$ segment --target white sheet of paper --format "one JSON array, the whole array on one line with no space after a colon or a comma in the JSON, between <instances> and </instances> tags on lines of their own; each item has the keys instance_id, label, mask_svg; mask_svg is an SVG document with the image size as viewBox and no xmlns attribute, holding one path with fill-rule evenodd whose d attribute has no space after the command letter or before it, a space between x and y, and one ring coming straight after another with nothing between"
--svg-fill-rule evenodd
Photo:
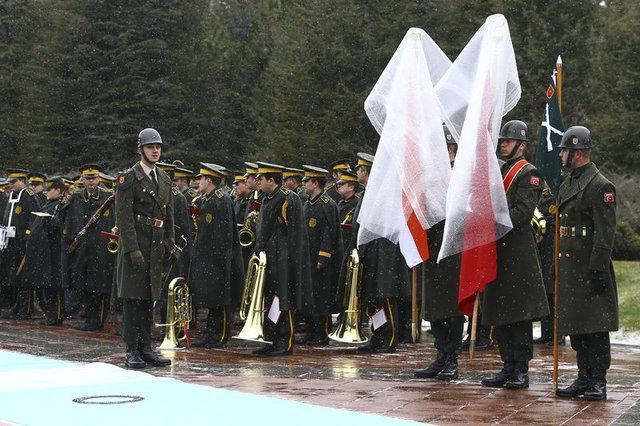
<instances>
[{"instance_id":1,"label":"white sheet of paper","mask_svg":"<svg viewBox=\"0 0 640 426\"><path fill-rule=\"evenodd\" d=\"M279 305L279 298L275 295L268 313L268 317L275 325L278 321L281 313Z\"/></svg>"},{"instance_id":2,"label":"white sheet of paper","mask_svg":"<svg viewBox=\"0 0 640 426\"><path fill-rule=\"evenodd\" d=\"M40 217L52 217L52 215L48 213L44 212L32 212L32 214L37 216Z\"/></svg>"},{"instance_id":3,"label":"white sheet of paper","mask_svg":"<svg viewBox=\"0 0 640 426\"><path fill-rule=\"evenodd\" d=\"M373 327L374 330L376 330L380 327L387 323L387 318L385 312L383 308L381 308L376 311L372 317Z\"/></svg>"}]
</instances>

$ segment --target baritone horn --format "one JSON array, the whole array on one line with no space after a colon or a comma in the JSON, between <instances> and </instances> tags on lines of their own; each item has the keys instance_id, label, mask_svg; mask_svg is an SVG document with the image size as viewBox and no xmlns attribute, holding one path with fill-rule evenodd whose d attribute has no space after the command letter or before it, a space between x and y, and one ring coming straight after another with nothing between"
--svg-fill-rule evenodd
<instances>
[{"instance_id":1,"label":"baritone horn","mask_svg":"<svg viewBox=\"0 0 640 426\"><path fill-rule=\"evenodd\" d=\"M341 316L341 320L334 332L329 335L330 339L343 343L358 344L366 343L368 339L362 336L360 329L360 311L359 306L362 281L362 267L357 250L353 249L352 253L347 260L347 268L343 301L344 310Z\"/></svg>"},{"instance_id":2,"label":"baritone horn","mask_svg":"<svg viewBox=\"0 0 640 426\"><path fill-rule=\"evenodd\" d=\"M192 302L191 297L186 279L182 277L177 277L170 282L167 295L167 311L165 324L154 324L157 326L165 326L165 337L158 349L165 350L178 350L185 349L183 342L188 339L187 332L187 328L192 318Z\"/></svg>"},{"instance_id":3,"label":"baritone horn","mask_svg":"<svg viewBox=\"0 0 640 426\"><path fill-rule=\"evenodd\" d=\"M243 247L248 247L254 244L255 240L255 234L252 230L257 220L259 212L254 210L248 213L244 223L238 234L239 238L240 245Z\"/></svg>"},{"instance_id":4,"label":"baritone horn","mask_svg":"<svg viewBox=\"0 0 640 426\"><path fill-rule=\"evenodd\" d=\"M267 261L266 254L263 250L259 255L253 254L248 263L247 271L240 309L240 318L246 321L239 334L233 338L262 343L272 343L266 341L263 327L265 310L264 307L264 284Z\"/></svg>"}]
</instances>

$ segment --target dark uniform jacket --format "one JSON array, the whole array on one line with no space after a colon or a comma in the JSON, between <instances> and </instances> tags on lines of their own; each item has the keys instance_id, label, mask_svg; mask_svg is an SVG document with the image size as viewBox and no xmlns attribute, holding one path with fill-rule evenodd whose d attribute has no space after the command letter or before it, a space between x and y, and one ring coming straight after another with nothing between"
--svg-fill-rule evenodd
<instances>
[{"instance_id":1,"label":"dark uniform jacket","mask_svg":"<svg viewBox=\"0 0 640 426\"><path fill-rule=\"evenodd\" d=\"M352 237L353 223L353 219L360 195L361 194L354 194L350 199L340 199L338 203L339 213L339 222L342 226L342 239L344 247L348 247ZM345 253L348 257L351 253Z\"/></svg>"},{"instance_id":2,"label":"dark uniform jacket","mask_svg":"<svg viewBox=\"0 0 640 426\"><path fill-rule=\"evenodd\" d=\"M172 250L175 244L172 181L165 172L156 167L158 186L157 191L149 176L145 174L141 164L137 164L120 175L116 189L116 223L120 234L117 264L118 296L122 298L154 300L160 300L163 283L162 276L164 254L166 250ZM140 266L134 265L130 258L130 253L140 249L145 260L144 264Z\"/></svg>"},{"instance_id":3,"label":"dark uniform jacket","mask_svg":"<svg viewBox=\"0 0 640 426\"><path fill-rule=\"evenodd\" d=\"M464 315L458 310L458 299L460 268L460 255L449 256L436 263L443 239L445 221L441 221L428 230L428 242L430 258L422 264L422 272L422 316L425 320L432 321L455 317Z\"/></svg>"},{"instance_id":4,"label":"dark uniform jacket","mask_svg":"<svg viewBox=\"0 0 640 426\"><path fill-rule=\"evenodd\" d=\"M193 242L192 224L193 224L189 208L189 204L185 196L174 186L172 190L174 197L174 222L176 226L175 233L175 241L178 246L183 247L183 251L181 256L176 263L173 269L172 277L187 277L189 271L190 255Z\"/></svg>"},{"instance_id":5,"label":"dark uniform jacket","mask_svg":"<svg viewBox=\"0 0 640 426\"><path fill-rule=\"evenodd\" d=\"M183 192L182 193L185 197L187 201L188 204L191 204L194 198L198 195L196 190L192 188L189 187Z\"/></svg>"},{"instance_id":6,"label":"dark uniform jacket","mask_svg":"<svg viewBox=\"0 0 640 426\"><path fill-rule=\"evenodd\" d=\"M15 237L9 239L8 246L0 255L1 264L0 271L0 287L8 286L13 287L17 285L17 276L19 268L25 254L27 240L30 234L30 229L35 216L30 213L39 210L34 192L29 187L17 192L11 192L9 200L20 200L14 203L13 213L11 217L11 226L15 226ZM3 216L3 225L8 225L11 212L12 203L7 202Z\"/></svg>"},{"instance_id":7,"label":"dark uniform jacket","mask_svg":"<svg viewBox=\"0 0 640 426\"><path fill-rule=\"evenodd\" d=\"M546 224L546 231L542 238L537 244L538 251L540 260L543 278L547 294L554 294L555 260L555 215L556 201L550 189L546 188L543 192L542 197L538 206L539 211L543 214Z\"/></svg>"},{"instance_id":8,"label":"dark uniform jacket","mask_svg":"<svg viewBox=\"0 0 640 426\"><path fill-rule=\"evenodd\" d=\"M68 247L80 231L84 227L94 214L112 194L112 191L99 186L91 196L85 188L73 193L62 201L58 211L63 228L63 242L64 248L61 253L62 259L62 277L64 287L82 288L86 286L87 290L103 294L110 294L112 286L112 276L115 263L115 256L107 250L107 240L101 236L100 231L111 232L115 224L114 212L112 208L105 210L94 226L87 233L73 252L68 253Z\"/></svg>"},{"instance_id":9,"label":"dark uniform jacket","mask_svg":"<svg viewBox=\"0 0 640 426\"><path fill-rule=\"evenodd\" d=\"M267 297L271 294L277 293L281 311L300 309L309 314L313 312L313 297L310 274L308 240L301 200L294 192L279 186L273 193L264 196L257 224L256 244L254 250L256 254L262 251L266 252L267 262L265 281L265 293ZM264 300L268 307L272 300Z\"/></svg>"},{"instance_id":10,"label":"dark uniform jacket","mask_svg":"<svg viewBox=\"0 0 640 426\"><path fill-rule=\"evenodd\" d=\"M364 300L374 303L385 298L411 298L411 276L410 271L400 251L399 246L384 238L380 238L357 247L363 270L363 293ZM354 213L352 233L352 239L347 251L348 255L356 247L359 226L357 220L364 196L363 192ZM344 282L341 277L340 284Z\"/></svg>"},{"instance_id":11,"label":"dark uniform jacket","mask_svg":"<svg viewBox=\"0 0 640 426\"><path fill-rule=\"evenodd\" d=\"M59 206L60 199L49 201L40 209L42 213L50 214L50 217L36 216L31 227L31 235L27 242L23 280L29 285L35 287L62 288L61 260L62 246L62 226L56 214Z\"/></svg>"},{"instance_id":12,"label":"dark uniform jacket","mask_svg":"<svg viewBox=\"0 0 640 426\"><path fill-rule=\"evenodd\" d=\"M324 190L327 195L335 202L338 203L341 197L337 189L337 186L335 182L331 182L326 185L325 186Z\"/></svg>"},{"instance_id":13,"label":"dark uniform jacket","mask_svg":"<svg viewBox=\"0 0 640 426\"><path fill-rule=\"evenodd\" d=\"M309 259L313 289L314 307L314 315L318 316L330 314L335 310L336 287L340 270L343 249L341 238L337 204L329 197L323 193L312 199L307 200L304 205L304 213L309 241ZM318 264L324 265L318 270Z\"/></svg>"},{"instance_id":14,"label":"dark uniform jacket","mask_svg":"<svg viewBox=\"0 0 640 426\"><path fill-rule=\"evenodd\" d=\"M211 308L219 306L228 306L239 303L238 295L240 294L243 282L243 270L235 215L233 203L228 193L219 187L214 190L211 194L198 197L195 202L199 210L197 233L193 248L189 279L189 284L194 296L194 302L199 307Z\"/></svg>"},{"instance_id":15,"label":"dark uniform jacket","mask_svg":"<svg viewBox=\"0 0 640 426\"><path fill-rule=\"evenodd\" d=\"M498 326L522 321L539 319L548 315L549 311L531 220L542 193L543 183L539 173L533 165L527 164L516 176L506 194L513 229L497 241L497 279L488 285L485 291L483 310L483 324ZM503 178L519 159L511 159L501 167Z\"/></svg>"},{"instance_id":16,"label":"dark uniform jacket","mask_svg":"<svg viewBox=\"0 0 640 426\"><path fill-rule=\"evenodd\" d=\"M614 331L618 329L618 304L617 289L611 256L616 226L615 186L601 174L594 164L591 163L575 170L563 180L559 190L558 199L560 233L559 246L558 311L558 331L559 335L583 334L599 332ZM595 291L590 282L590 270L607 272L610 278L610 285L599 292Z\"/></svg>"}]
</instances>

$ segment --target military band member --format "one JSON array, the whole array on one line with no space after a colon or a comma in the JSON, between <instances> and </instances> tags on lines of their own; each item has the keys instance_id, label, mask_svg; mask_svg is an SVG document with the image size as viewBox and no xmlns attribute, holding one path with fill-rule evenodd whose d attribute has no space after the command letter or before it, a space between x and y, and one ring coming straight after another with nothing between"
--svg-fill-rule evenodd
<instances>
[{"instance_id":1,"label":"military band member","mask_svg":"<svg viewBox=\"0 0 640 426\"><path fill-rule=\"evenodd\" d=\"M398 298L410 298L411 284L409 269L406 264L397 245L384 238L379 238L361 246L357 247L362 265L363 271L362 283L363 287L362 293L366 308L366 312L371 319L373 332L369 344L358 348L362 352L385 353L395 352L398 341ZM373 156L366 153L358 153L356 171L358 182L366 188L371 168L373 164ZM364 198L360 198L358 205L354 213L352 239L348 252L356 246L358 231L357 218Z\"/></svg>"},{"instance_id":2,"label":"military band member","mask_svg":"<svg viewBox=\"0 0 640 426\"><path fill-rule=\"evenodd\" d=\"M302 183L302 179L304 176L304 170L299 169L295 168L286 168L283 172L283 186L289 189L294 192L300 197L303 204L308 198L306 191Z\"/></svg>"},{"instance_id":3,"label":"military band member","mask_svg":"<svg viewBox=\"0 0 640 426\"><path fill-rule=\"evenodd\" d=\"M250 162L245 162L246 170L246 183L251 192L246 207L244 215L245 221L249 221L249 228L256 236L256 223L265 195L263 191L260 188L258 176L258 164ZM243 256L247 262L254 250L255 242L243 248ZM242 222L244 226L246 222Z\"/></svg>"},{"instance_id":4,"label":"military band member","mask_svg":"<svg viewBox=\"0 0 640 426\"><path fill-rule=\"evenodd\" d=\"M44 206L47 201L44 191L46 187L45 183L47 178L45 174L35 172L31 172L28 176L29 182L29 186L33 191L36 195L36 199L39 207Z\"/></svg>"},{"instance_id":5,"label":"military band member","mask_svg":"<svg viewBox=\"0 0 640 426\"><path fill-rule=\"evenodd\" d=\"M492 387L506 387L510 389L520 389L529 387L528 364L533 356L532 321L548 315L549 311L531 223L534 211L540 199L542 191L542 180L536 168L525 160L523 156L528 139L526 123L518 120L511 120L502 127L499 138L499 155L505 162L501 167L509 211L513 227L507 234L497 241L497 278L485 290L483 306L483 322L487 325L493 325L503 364L502 370L492 377L483 379L481 385Z\"/></svg>"},{"instance_id":6,"label":"military band member","mask_svg":"<svg viewBox=\"0 0 640 426\"><path fill-rule=\"evenodd\" d=\"M282 186L282 166L260 162L258 169L261 191L265 194L257 224L255 253L265 252L267 260L265 280L265 313L264 328L267 340L274 343L254 351L254 354L272 356L291 354L294 344L294 316L296 310L301 309L305 313L311 312L312 297L310 282L310 270L308 250L308 241L301 200L296 194Z\"/></svg>"},{"instance_id":7,"label":"military band member","mask_svg":"<svg viewBox=\"0 0 640 426\"><path fill-rule=\"evenodd\" d=\"M47 180L47 189L43 192L46 197L46 204L40 208L40 214L36 216L32 224L31 235L27 242L25 260L24 281L33 288L46 317L43 324L51 326L61 325L63 317L63 302L61 264L62 240L62 226L57 215L60 200L67 186L59 176Z\"/></svg>"},{"instance_id":8,"label":"military band member","mask_svg":"<svg viewBox=\"0 0 640 426\"><path fill-rule=\"evenodd\" d=\"M189 205L191 204L193 199L197 196L197 192L189 185L191 180L195 174L194 172L184 167L184 163L180 160L176 160L172 163L176 166L174 172L173 181L175 185L178 189L185 197Z\"/></svg>"},{"instance_id":9,"label":"military band member","mask_svg":"<svg viewBox=\"0 0 640 426\"><path fill-rule=\"evenodd\" d=\"M571 169L571 173L565 177L559 189L558 200L560 233L558 261L558 335L570 335L571 347L576 351L578 378L568 387L557 391L557 396L572 397L584 395L585 400L606 400L606 373L610 366L611 360L609 332L619 330L617 286L611 256L616 226L616 191L614 185L604 177L590 160L592 141L589 129L581 126L573 126L566 130L562 138L560 155L564 166Z\"/></svg>"},{"instance_id":10,"label":"military band member","mask_svg":"<svg viewBox=\"0 0 640 426\"><path fill-rule=\"evenodd\" d=\"M127 368L144 368L147 362L155 366L171 365L171 361L157 355L151 348L150 330L153 318L152 310L153 302L160 299L164 283L162 279L164 252L168 251L178 258L179 252L175 245L172 182L168 175L155 166L160 158L162 147L162 139L156 130L148 128L141 131L138 137L138 151L140 161L119 176L115 199L116 221L120 235L117 266L118 296L123 300L123 337L127 347L125 364Z\"/></svg>"},{"instance_id":11,"label":"military band member","mask_svg":"<svg viewBox=\"0 0 640 426\"><path fill-rule=\"evenodd\" d=\"M68 248L70 244L95 213L113 193L100 186L99 175L103 170L95 164L85 164L80 169L84 188L73 193L60 204L59 213L63 228L63 247L62 254L63 278L66 295L65 300L65 309L69 312L79 308L80 302L85 304L85 323L73 328L84 331L94 331L102 329L108 310L109 297L112 286L112 277L115 261L114 255L107 250L106 241L101 235L100 231L111 232L115 222L112 208L105 210L94 226L90 229L74 251L69 253Z\"/></svg>"},{"instance_id":12,"label":"military band member","mask_svg":"<svg viewBox=\"0 0 640 426\"><path fill-rule=\"evenodd\" d=\"M313 310L310 337L306 343L314 346L328 345L331 328L331 314L335 311L336 287L340 270L343 250L340 231L338 207L334 201L324 192L325 182L328 171L319 167L303 165L304 175L303 182L308 198L304 204L304 213L309 243L309 260L311 272L311 281L313 289Z\"/></svg>"},{"instance_id":13,"label":"military band member","mask_svg":"<svg viewBox=\"0 0 640 426\"><path fill-rule=\"evenodd\" d=\"M30 234L30 229L35 216L30 213L39 209L35 194L32 189L27 187L28 170L11 168L7 169L11 192L10 192L7 204L3 213L3 225L13 227L14 236L8 239L8 245L0 255L0 290L3 294L3 306L11 306L11 310L5 318L10 319L27 319L31 316L32 298L32 290L22 283L22 273L27 240Z\"/></svg>"},{"instance_id":14,"label":"military band member","mask_svg":"<svg viewBox=\"0 0 640 426\"><path fill-rule=\"evenodd\" d=\"M464 317L458 308L458 300L460 265L460 255L446 257L437 263L437 256L433 255L427 261L422 264L421 278L422 284L422 318L430 322L437 354L435 360L426 368L415 371L415 376L422 378L435 378L441 380L454 380L458 378L458 365L457 360L462 348L462 338L464 326ZM435 254L439 252L443 238L445 222L441 221L429 229L428 235L429 253ZM450 161L452 165L455 159L457 145L448 129L444 126L445 137L449 153Z\"/></svg>"},{"instance_id":15,"label":"military band member","mask_svg":"<svg viewBox=\"0 0 640 426\"><path fill-rule=\"evenodd\" d=\"M193 299L196 307L208 309L207 321L202 340L194 343L194 347L215 348L223 347L229 338L231 319L231 307L237 305L243 282L242 263L238 238L238 232L233 203L230 196L222 187L223 174L214 164L202 163L199 175L199 197L194 201L199 210L197 233L193 249L189 278L190 287L193 293Z\"/></svg>"},{"instance_id":16,"label":"military band member","mask_svg":"<svg viewBox=\"0 0 640 426\"><path fill-rule=\"evenodd\" d=\"M236 173L235 178L233 183L234 203L234 210L238 224L242 224L244 221L249 200L252 191L249 188L246 182L246 176L242 173Z\"/></svg>"},{"instance_id":17,"label":"military band member","mask_svg":"<svg viewBox=\"0 0 640 426\"><path fill-rule=\"evenodd\" d=\"M326 184L325 191L328 196L332 198L337 204L341 198L336 186L336 183L340 178L343 171L352 169L349 163L347 160L339 160L333 162L330 166L330 175L331 181Z\"/></svg>"},{"instance_id":18,"label":"military band member","mask_svg":"<svg viewBox=\"0 0 640 426\"><path fill-rule=\"evenodd\" d=\"M338 203L339 215L339 223L341 223L343 247L348 247L352 237L353 218L360 196L357 192L359 186L356 174L350 170L348 171L342 171L340 179L336 182L336 186L341 198ZM346 256L350 255L350 253L345 253Z\"/></svg>"}]
</instances>

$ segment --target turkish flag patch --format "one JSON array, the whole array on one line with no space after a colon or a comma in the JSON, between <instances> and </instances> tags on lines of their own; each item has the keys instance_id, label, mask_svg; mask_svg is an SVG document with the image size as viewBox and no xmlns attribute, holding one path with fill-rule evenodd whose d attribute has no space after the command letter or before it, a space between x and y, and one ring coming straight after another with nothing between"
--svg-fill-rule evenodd
<instances>
[{"instance_id":1,"label":"turkish flag patch","mask_svg":"<svg viewBox=\"0 0 640 426\"><path fill-rule=\"evenodd\" d=\"M534 176L532 176L530 180L531 185L538 186L539 186L540 182L540 179L538 177Z\"/></svg>"},{"instance_id":2,"label":"turkish flag patch","mask_svg":"<svg viewBox=\"0 0 640 426\"><path fill-rule=\"evenodd\" d=\"M604 196L604 202L607 203L611 203L615 201L615 194L611 192L609 193L605 193Z\"/></svg>"}]
</instances>

